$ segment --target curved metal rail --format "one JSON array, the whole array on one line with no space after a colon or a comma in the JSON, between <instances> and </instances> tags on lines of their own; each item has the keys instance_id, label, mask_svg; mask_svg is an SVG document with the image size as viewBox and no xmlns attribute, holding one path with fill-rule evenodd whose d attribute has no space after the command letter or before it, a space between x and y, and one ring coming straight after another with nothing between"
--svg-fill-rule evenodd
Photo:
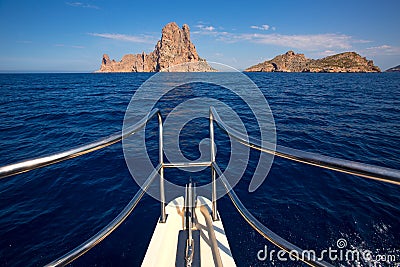
<instances>
[{"instance_id":1,"label":"curved metal rail","mask_svg":"<svg viewBox=\"0 0 400 267\"><path fill-rule=\"evenodd\" d=\"M67 253L61 257L46 265L46 267L55 266L64 266L73 261L91 249L103 240L122 224L125 220L131 213L134 209L157 175L157 174L161 168L161 164L157 164L159 165L153 171L141 187L130 201L120 213L107 225L96 234L80 245L74 249Z\"/></svg>"},{"instance_id":2,"label":"curved metal rail","mask_svg":"<svg viewBox=\"0 0 400 267\"><path fill-rule=\"evenodd\" d=\"M298 150L282 146L275 146L270 143L264 143L241 133L229 127L220 117L214 107L210 107L210 134L214 136L214 131L211 131L211 126L214 120L220 128L228 135L244 145L262 152L275 155L283 158L332 170L390 183L400 185L400 171L388 168L375 166L357 162L335 158L308 152ZM238 211L248 224L265 238L278 247L303 262L311 266L334 266L329 263L319 260L308 250L304 250L289 242L272 231L255 218L246 208L241 202L213 158L213 154L211 154L212 168L217 174L232 202ZM215 139L210 135L210 140ZM215 202L214 196L212 201ZM213 176L213 183L215 178Z\"/></svg>"},{"instance_id":3,"label":"curved metal rail","mask_svg":"<svg viewBox=\"0 0 400 267\"><path fill-rule=\"evenodd\" d=\"M243 134L228 126L220 117L214 107L210 107L210 111L214 120L220 128L233 138L244 145L257 150L280 157L299 162L336 171L385 182L400 185L400 171L395 169L371 165L353 161L331 157L314 153L299 150L282 146L276 146L275 150L271 149L272 144L262 142Z\"/></svg>"},{"instance_id":4,"label":"curved metal rail","mask_svg":"<svg viewBox=\"0 0 400 267\"><path fill-rule=\"evenodd\" d=\"M306 263L311 266L316 266L332 267L334 266L324 261L319 260L318 261L314 254L312 258L309 251L301 249L278 235L264 225L253 216L242 203L230 185L226 178L223 174L218 165L214 161L213 168L217 173L221 182L235 207L248 224L259 233L266 239L281 249L287 252L294 257Z\"/></svg>"},{"instance_id":5,"label":"curved metal rail","mask_svg":"<svg viewBox=\"0 0 400 267\"><path fill-rule=\"evenodd\" d=\"M163 163L162 117L159 109L154 109L145 117L122 133L117 133L93 143L48 156L25 161L5 166L0 168L0 179L18 174L80 156L98 150L116 143L135 133L144 127L151 118L158 114L160 142L159 164L140 189L117 217L95 235L82 244L58 259L45 266L64 266L85 253L99 243L110 234L129 216L159 172L160 177L161 205L161 222L165 221L165 211L163 189L163 167L179 167L179 163ZM325 156L281 146L271 149L272 145L249 137L229 127L220 117L214 107L210 107L210 141L214 138L213 124L214 120L220 128L237 141L253 149L292 160L328 169L395 184L400 184L400 171L393 169L381 167ZM282 249L293 255L311 266L333 266L328 263L311 258L305 251L292 244L267 228L250 213L241 202L215 162L215 152L211 150L211 161L203 164L212 166L213 172L213 192L216 191L215 172L219 177L233 203L245 220L266 239ZM213 213L216 208L216 194L213 194Z\"/></svg>"},{"instance_id":6,"label":"curved metal rail","mask_svg":"<svg viewBox=\"0 0 400 267\"><path fill-rule=\"evenodd\" d=\"M15 175L46 166L83 155L112 145L131 135L135 133L144 127L151 118L153 118L157 114L161 119L161 112L157 109L153 109L149 114L134 125L128 128L123 132L116 133L108 137L92 143L75 148L59 153L43 157L23 161L18 163L12 164L6 166L0 167L0 179Z\"/></svg>"},{"instance_id":7,"label":"curved metal rail","mask_svg":"<svg viewBox=\"0 0 400 267\"><path fill-rule=\"evenodd\" d=\"M158 116L160 149L160 162L131 200L119 214L110 223L89 239L74 249L52 262L45 266L64 266L76 259L98 244L103 240L124 222L134 209L159 172L160 176L160 188L163 187L163 173L161 170L163 166L162 153L162 138L163 140L162 116L159 109L153 109L150 113L135 124L127 128L121 133L116 133L110 136L89 144L81 146L59 153L34 159L24 161L6 166L0 167L0 179L26 172L77 157L112 145L134 134L144 127L148 122L151 119L156 115ZM165 217L165 199L161 204L161 219ZM165 198L162 191L161 199Z\"/></svg>"}]
</instances>

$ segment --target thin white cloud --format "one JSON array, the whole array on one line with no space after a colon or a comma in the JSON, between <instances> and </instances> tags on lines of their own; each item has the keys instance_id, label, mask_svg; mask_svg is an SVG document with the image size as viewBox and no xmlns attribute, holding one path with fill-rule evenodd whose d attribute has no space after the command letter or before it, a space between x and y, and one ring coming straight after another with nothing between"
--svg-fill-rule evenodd
<instances>
[{"instance_id":1,"label":"thin white cloud","mask_svg":"<svg viewBox=\"0 0 400 267\"><path fill-rule=\"evenodd\" d=\"M193 35L204 35L217 37L225 35L229 35L229 33L225 31L220 31L215 28L217 27L211 26L207 26L203 24L199 24L194 26L199 29L197 30L192 32ZM219 29L222 29L220 26Z\"/></svg>"},{"instance_id":2,"label":"thin white cloud","mask_svg":"<svg viewBox=\"0 0 400 267\"><path fill-rule=\"evenodd\" d=\"M203 28L205 29L203 30L209 31L213 31L216 29L212 26L208 26Z\"/></svg>"},{"instance_id":3,"label":"thin white cloud","mask_svg":"<svg viewBox=\"0 0 400 267\"><path fill-rule=\"evenodd\" d=\"M216 37L216 39L220 41L224 41L224 40L229 38L227 37L232 35L231 34L225 31L195 31L191 33L193 34L191 35L199 35L212 36ZM226 38L222 38L225 36L226 36Z\"/></svg>"},{"instance_id":4,"label":"thin white cloud","mask_svg":"<svg viewBox=\"0 0 400 267\"><path fill-rule=\"evenodd\" d=\"M364 41L357 40L350 36L342 34L319 34L299 35L269 34L236 34L227 33L223 34L217 34L217 40L229 43L242 42L248 42L267 45L273 45L291 48L296 48L309 51L313 51L346 50L351 49L354 43L359 43Z\"/></svg>"},{"instance_id":5,"label":"thin white cloud","mask_svg":"<svg viewBox=\"0 0 400 267\"><path fill-rule=\"evenodd\" d=\"M352 49L354 44L359 43L366 43L371 42L366 40L358 40L349 35L332 33L322 34L312 34L292 35L272 33L236 33L224 31L220 31L215 27L209 26L213 28L206 30L207 26L203 24L195 25L199 30L193 32L193 35L204 35L214 37L216 40L228 43L247 42L268 45L273 45L308 51L325 51L325 55L335 50L342 51ZM250 28L261 30L275 29L275 28L265 24L260 26L252 25Z\"/></svg>"},{"instance_id":6,"label":"thin white cloud","mask_svg":"<svg viewBox=\"0 0 400 267\"><path fill-rule=\"evenodd\" d=\"M311 54L314 55L318 57L325 57L333 55L340 53L339 51L331 50L323 50L325 51L321 51L314 53Z\"/></svg>"},{"instance_id":7,"label":"thin white cloud","mask_svg":"<svg viewBox=\"0 0 400 267\"><path fill-rule=\"evenodd\" d=\"M206 23L200 22L195 26L198 30L191 32L194 36L199 35L213 37L218 41L229 43L246 42L265 45L272 45L296 49L300 49L306 51L322 53L320 55L330 55L335 53L333 52L341 52L353 49L356 44L366 44L372 41L357 39L350 35L334 33L308 34L279 34L274 32L268 33L258 32L260 33L240 33L233 31L225 31L216 26L211 26ZM267 24L263 24L261 25L253 25L248 28L265 31L275 31L276 28ZM387 50L393 52L398 50L389 49L386 47ZM386 49L383 46L381 50Z\"/></svg>"},{"instance_id":8,"label":"thin white cloud","mask_svg":"<svg viewBox=\"0 0 400 267\"><path fill-rule=\"evenodd\" d=\"M217 29L216 28L210 25L211 26L207 26L203 24L199 24L194 26L200 30L198 31L213 32Z\"/></svg>"},{"instance_id":9,"label":"thin white cloud","mask_svg":"<svg viewBox=\"0 0 400 267\"><path fill-rule=\"evenodd\" d=\"M88 8L95 9L101 9L97 6L86 3L78 2L66 2L67 5L74 7Z\"/></svg>"},{"instance_id":10,"label":"thin white cloud","mask_svg":"<svg viewBox=\"0 0 400 267\"><path fill-rule=\"evenodd\" d=\"M254 25L249 27L253 29L264 30L269 30L270 28L270 26L266 24L264 24L260 26L256 26Z\"/></svg>"},{"instance_id":11,"label":"thin white cloud","mask_svg":"<svg viewBox=\"0 0 400 267\"><path fill-rule=\"evenodd\" d=\"M325 49L331 50L335 48L338 49L350 49L354 40L351 36L340 34L325 34L303 35L293 35L271 34L255 34L251 35L244 35L241 37L253 42L263 44L268 44L289 47L297 48L307 50L316 50Z\"/></svg>"},{"instance_id":12,"label":"thin white cloud","mask_svg":"<svg viewBox=\"0 0 400 267\"><path fill-rule=\"evenodd\" d=\"M363 50L363 53L369 56L384 55L400 55L400 47L393 46L387 45L382 45L380 46L370 47Z\"/></svg>"},{"instance_id":13,"label":"thin white cloud","mask_svg":"<svg viewBox=\"0 0 400 267\"><path fill-rule=\"evenodd\" d=\"M89 35L110 39L121 41L131 42L136 43L149 43L153 44L156 42L156 38L152 36L144 35L137 36L131 35L122 34L114 33L89 33Z\"/></svg>"}]
</instances>

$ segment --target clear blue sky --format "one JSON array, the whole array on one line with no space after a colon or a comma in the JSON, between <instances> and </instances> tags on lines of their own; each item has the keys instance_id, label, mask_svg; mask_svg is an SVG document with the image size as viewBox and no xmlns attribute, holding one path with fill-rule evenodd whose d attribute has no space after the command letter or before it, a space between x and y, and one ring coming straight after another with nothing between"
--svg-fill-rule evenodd
<instances>
[{"instance_id":1,"label":"clear blue sky","mask_svg":"<svg viewBox=\"0 0 400 267\"><path fill-rule=\"evenodd\" d=\"M390 67L400 64L400 0L326 1L254 1L250 4L245 1L230 1L223 3L216 1L157 1L55 0L0 0L0 72L11 71L44 71L89 72L99 69L103 52L119 61L124 54L132 53L151 52L160 36L162 27L173 20L181 26L185 23L191 27L191 36L200 56L208 60L227 64L242 70L242 69L293 49L297 53L303 53L308 57L315 58L346 51L355 51L372 60L384 70Z\"/></svg>"}]
</instances>

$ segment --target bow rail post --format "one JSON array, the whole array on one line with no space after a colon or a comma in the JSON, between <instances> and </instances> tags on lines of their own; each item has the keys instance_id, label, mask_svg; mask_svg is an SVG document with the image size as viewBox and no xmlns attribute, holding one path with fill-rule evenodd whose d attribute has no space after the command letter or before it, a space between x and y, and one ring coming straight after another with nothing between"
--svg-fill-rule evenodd
<instances>
[{"instance_id":1,"label":"bow rail post","mask_svg":"<svg viewBox=\"0 0 400 267\"><path fill-rule=\"evenodd\" d=\"M161 112L158 112L158 116L159 136L159 163L161 167L159 171L160 177L160 195L161 211L160 222L165 224L166 220L165 199L164 176L164 169L163 148L163 125Z\"/></svg>"},{"instance_id":2,"label":"bow rail post","mask_svg":"<svg viewBox=\"0 0 400 267\"><path fill-rule=\"evenodd\" d=\"M210 107L209 118L209 122L210 142L210 154L212 181L212 217L214 221L218 221L219 220L217 212L217 201L216 203L217 198L216 179L216 172L214 168L213 164L215 164L215 156L214 135L214 130L213 119L214 121L213 114L211 109Z\"/></svg>"}]
</instances>

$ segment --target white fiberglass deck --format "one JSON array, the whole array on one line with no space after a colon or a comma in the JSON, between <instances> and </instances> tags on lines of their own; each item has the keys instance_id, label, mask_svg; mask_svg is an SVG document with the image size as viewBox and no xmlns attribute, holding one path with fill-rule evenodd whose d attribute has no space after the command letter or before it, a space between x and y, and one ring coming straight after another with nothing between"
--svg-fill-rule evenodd
<instances>
[{"instance_id":1,"label":"white fiberglass deck","mask_svg":"<svg viewBox=\"0 0 400 267\"><path fill-rule=\"evenodd\" d=\"M198 196L195 211L195 222L193 230L200 230L200 256L201 266L236 266L230 250L221 219L217 221L213 221L211 217L211 202L204 197ZM142 267L159 266L176 266L177 247L179 231L184 229L184 197L178 197L169 203L166 208L167 218L165 223L158 222L155 229L150 243L144 259L142 263ZM216 247L218 251L216 254Z\"/></svg>"}]
</instances>

